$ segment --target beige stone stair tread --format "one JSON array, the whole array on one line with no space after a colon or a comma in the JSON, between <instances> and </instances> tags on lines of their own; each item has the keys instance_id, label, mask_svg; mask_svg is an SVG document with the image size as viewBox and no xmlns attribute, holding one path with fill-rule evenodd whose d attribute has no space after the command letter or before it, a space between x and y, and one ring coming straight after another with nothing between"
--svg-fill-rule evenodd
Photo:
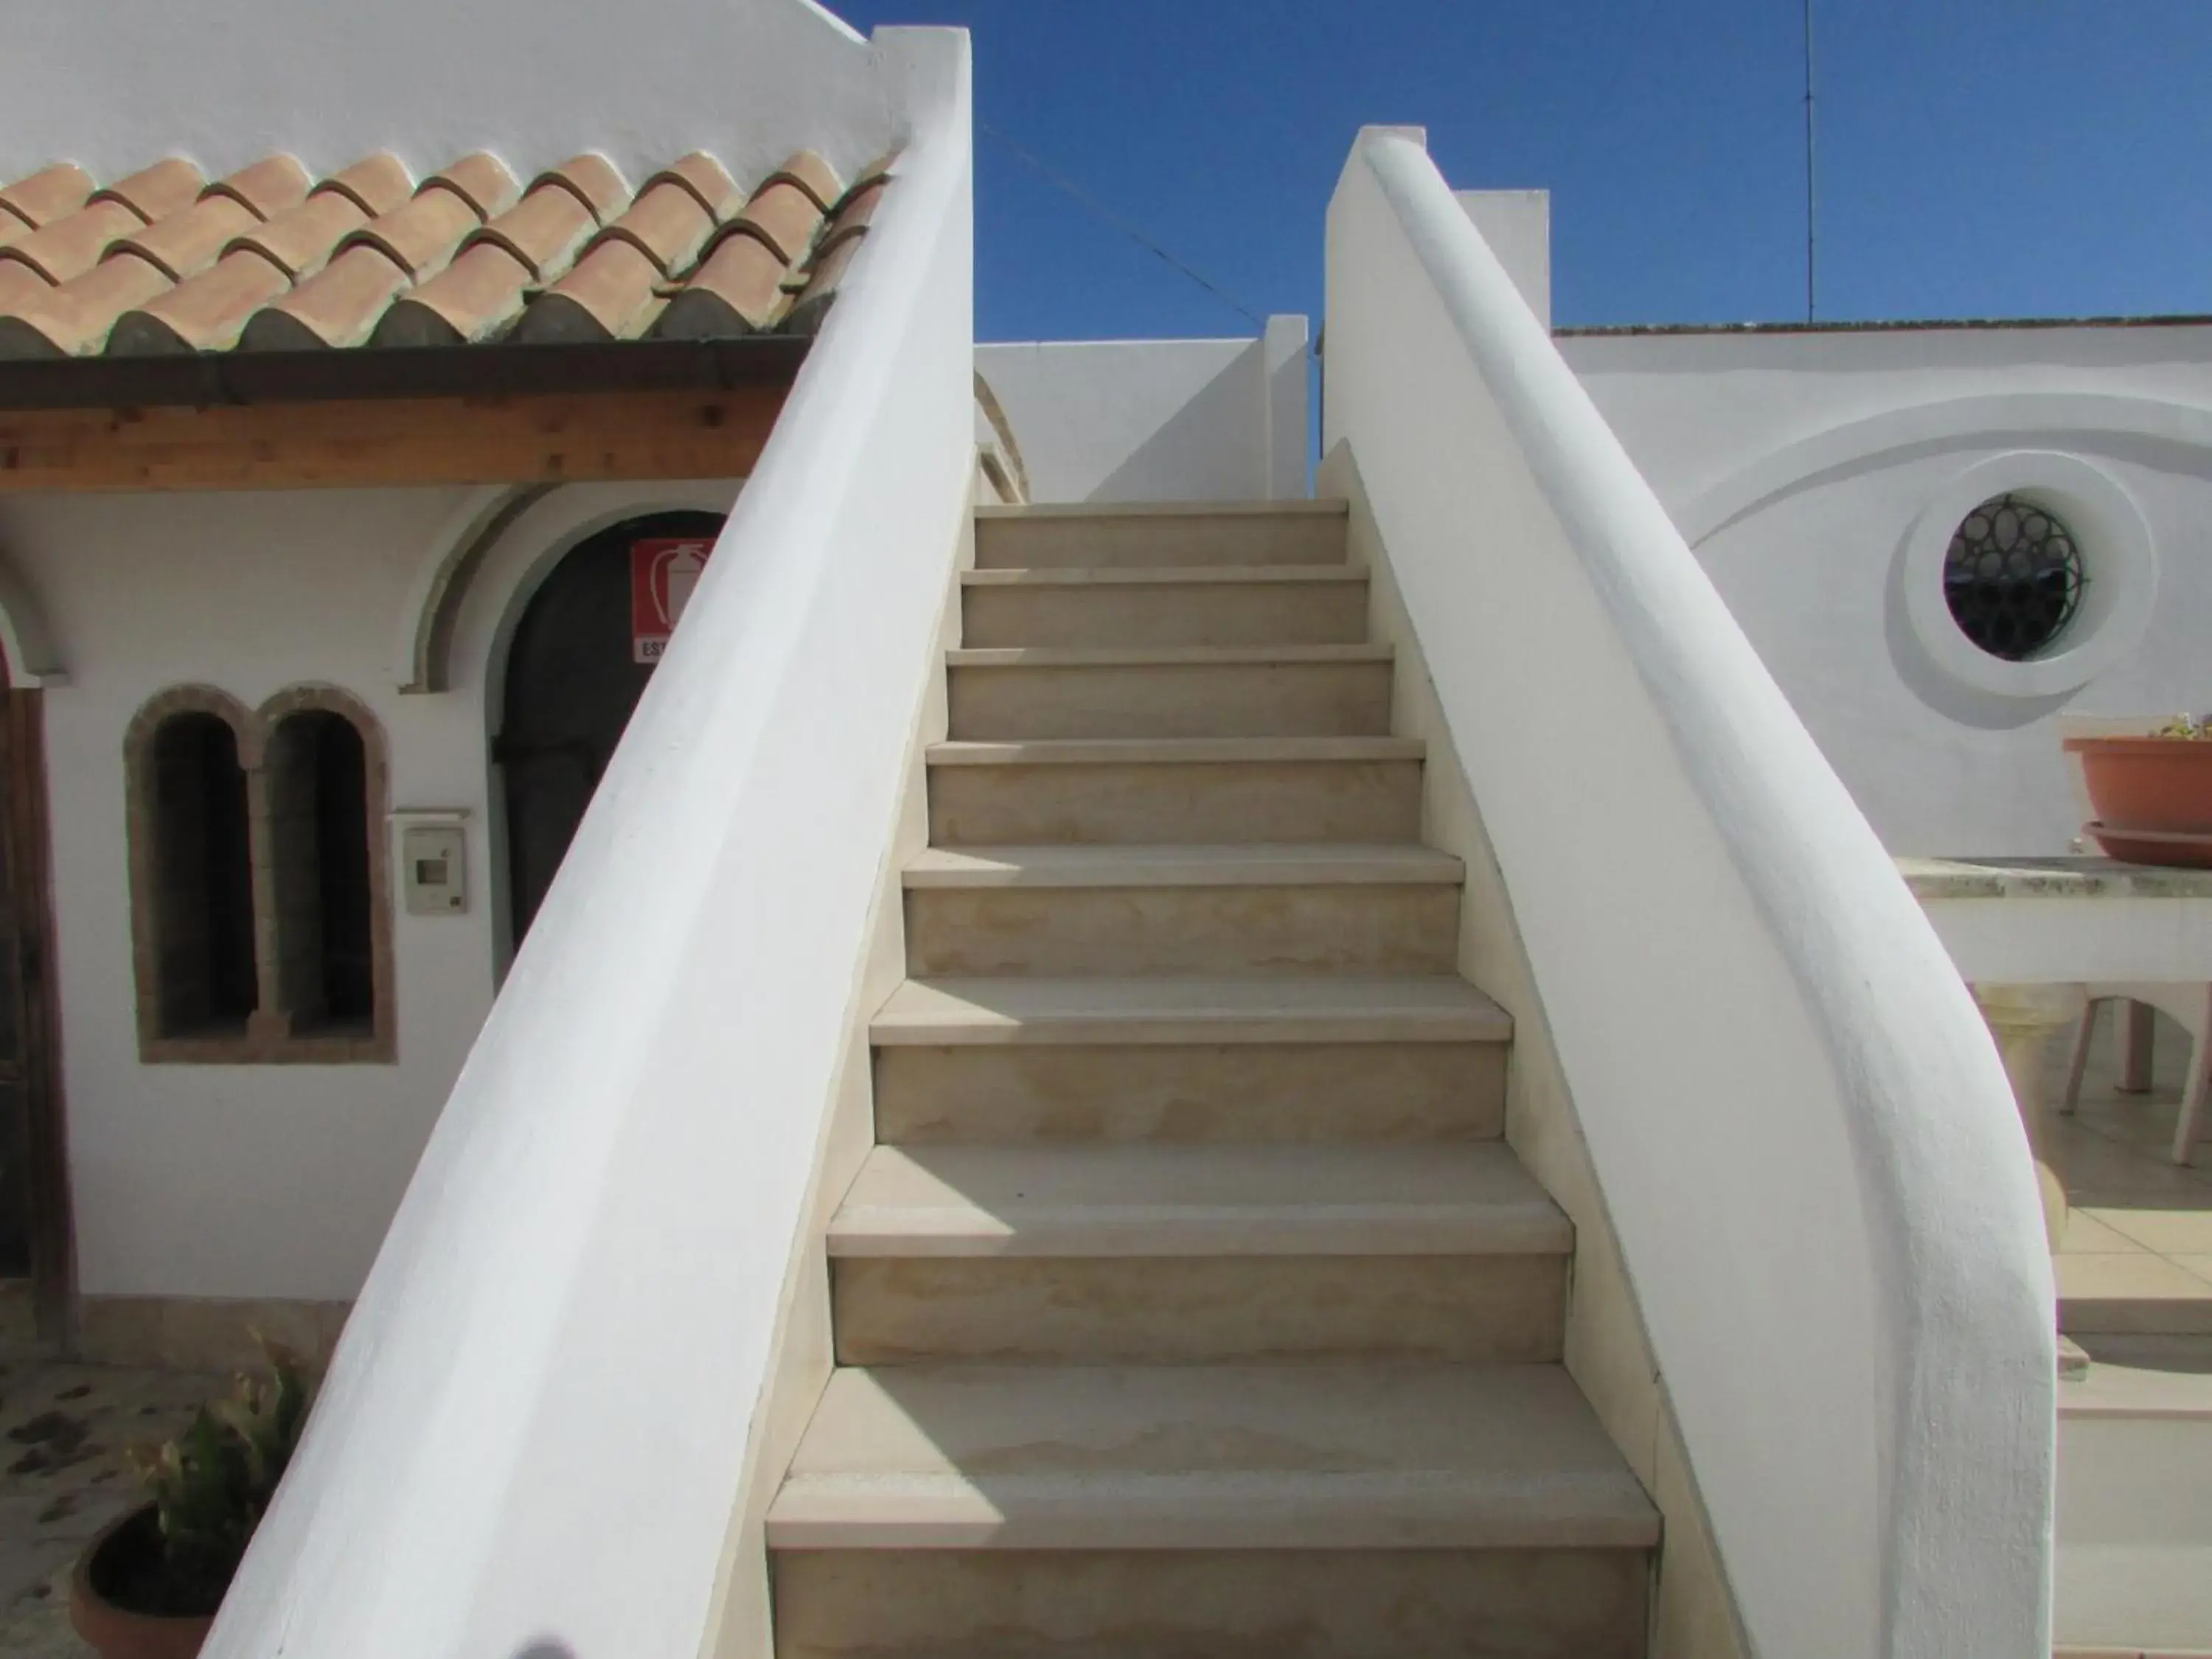
<instances>
[{"instance_id":1,"label":"beige stone stair tread","mask_svg":"<svg viewBox=\"0 0 2212 1659\"><path fill-rule=\"evenodd\" d=\"M917 856L902 872L907 889L1217 887L1339 884L1458 885L1465 868L1457 857L1417 844L1318 843L1066 843L1029 846L930 848Z\"/></svg>"},{"instance_id":2,"label":"beige stone stair tread","mask_svg":"<svg viewBox=\"0 0 2212 1659\"><path fill-rule=\"evenodd\" d=\"M1243 565L1097 565L981 568L961 572L961 585L970 587L1083 587L1317 584L1368 581L1368 573L1343 562Z\"/></svg>"},{"instance_id":3,"label":"beige stone stair tread","mask_svg":"<svg viewBox=\"0 0 2212 1659\"><path fill-rule=\"evenodd\" d=\"M921 1547L1218 1549L1650 1548L1657 1540L1658 1516L1564 1370L1554 1365L1322 1364L1110 1367L918 1365L835 1371L767 1519L768 1544L787 1549Z\"/></svg>"},{"instance_id":4,"label":"beige stone stair tread","mask_svg":"<svg viewBox=\"0 0 2212 1659\"><path fill-rule=\"evenodd\" d=\"M1557 1255L1572 1245L1568 1220L1505 1146L1477 1145L1174 1145L878 1146L870 1154L828 1229L832 1256Z\"/></svg>"},{"instance_id":5,"label":"beige stone stair tread","mask_svg":"<svg viewBox=\"0 0 2212 1659\"><path fill-rule=\"evenodd\" d=\"M1211 518L1215 519L1285 517L1299 516L1346 517L1350 507L1347 500L1291 498L1223 501L1007 503L977 504L974 511L979 520L1103 520Z\"/></svg>"},{"instance_id":6,"label":"beige stone stair tread","mask_svg":"<svg viewBox=\"0 0 2212 1659\"><path fill-rule=\"evenodd\" d=\"M1267 978L1061 978L1036 976L908 980L896 988L874 1017L870 1035L878 1046L1048 1043L1170 1044L1396 1042L1504 1042L1511 1036L1511 1017L1472 984L1453 976L1381 977L1283 976Z\"/></svg>"},{"instance_id":7,"label":"beige stone stair tread","mask_svg":"<svg viewBox=\"0 0 2212 1659\"><path fill-rule=\"evenodd\" d=\"M1370 763L1416 761L1425 757L1422 739L1390 737L1270 738L1042 739L939 742L929 745L926 756L930 765L1270 763L1306 762Z\"/></svg>"},{"instance_id":8,"label":"beige stone stair tread","mask_svg":"<svg viewBox=\"0 0 2212 1659\"><path fill-rule=\"evenodd\" d=\"M1202 666L1265 666L1388 663L1395 658L1392 646L1361 644L1278 645L1274 646L1185 646L1121 648L1030 647L990 647L952 649L946 653L947 666L957 668L1092 668Z\"/></svg>"}]
</instances>

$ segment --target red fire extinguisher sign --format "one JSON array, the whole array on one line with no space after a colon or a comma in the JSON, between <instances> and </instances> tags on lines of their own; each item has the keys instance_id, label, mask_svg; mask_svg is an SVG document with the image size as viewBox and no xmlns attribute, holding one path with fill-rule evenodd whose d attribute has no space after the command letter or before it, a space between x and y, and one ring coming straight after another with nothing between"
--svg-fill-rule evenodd
<instances>
[{"instance_id":1,"label":"red fire extinguisher sign","mask_svg":"<svg viewBox=\"0 0 2212 1659\"><path fill-rule=\"evenodd\" d=\"M631 594L634 662L651 665L661 658L713 550L713 538L643 538L631 544Z\"/></svg>"}]
</instances>

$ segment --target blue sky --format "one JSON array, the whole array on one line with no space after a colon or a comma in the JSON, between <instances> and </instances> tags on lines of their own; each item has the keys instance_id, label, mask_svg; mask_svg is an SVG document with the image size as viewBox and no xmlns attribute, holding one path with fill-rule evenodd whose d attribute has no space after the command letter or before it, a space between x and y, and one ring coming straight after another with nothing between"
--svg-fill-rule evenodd
<instances>
[{"instance_id":1,"label":"blue sky","mask_svg":"<svg viewBox=\"0 0 2212 1659\"><path fill-rule=\"evenodd\" d=\"M978 116L1146 232L1252 311L1321 313L1322 214L1352 133L1364 122L1424 124L1443 171L1457 187L1541 187L1553 191L1555 315L1560 325L1802 319L1804 290L1802 56L1799 0L830 0L852 23L963 23L975 33ZM2212 0L1815 0L1820 96L1820 314L1826 319L2212 313ZM1246 319L1168 267L978 133L979 336L994 340L1250 333Z\"/></svg>"}]
</instances>

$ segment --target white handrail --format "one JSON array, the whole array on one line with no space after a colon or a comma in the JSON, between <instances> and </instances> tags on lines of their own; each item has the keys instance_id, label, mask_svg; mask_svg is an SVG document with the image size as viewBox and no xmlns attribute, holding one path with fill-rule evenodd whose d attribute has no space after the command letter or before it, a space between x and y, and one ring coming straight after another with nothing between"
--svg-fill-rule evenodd
<instances>
[{"instance_id":1,"label":"white handrail","mask_svg":"<svg viewBox=\"0 0 2212 1659\"><path fill-rule=\"evenodd\" d=\"M2054 1384L2052 1285L2026 1140L2000 1063L1971 999L1889 860L1674 529L1414 136L1371 128L1356 147L1330 210L1325 443L1348 442L1466 775L1475 793L1747 1636L1769 1659L1938 1659L2047 1655Z\"/></svg>"},{"instance_id":2,"label":"white handrail","mask_svg":"<svg viewBox=\"0 0 2212 1659\"><path fill-rule=\"evenodd\" d=\"M347 1329L298 1459L244 1564L207 1648L210 1659L694 1659L702 1650L833 1079L858 987L870 904L892 844L906 750L924 696L973 466L971 176L967 40L959 31L882 30L874 38L887 104L908 126L895 183L447 1105Z\"/></svg>"}]
</instances>

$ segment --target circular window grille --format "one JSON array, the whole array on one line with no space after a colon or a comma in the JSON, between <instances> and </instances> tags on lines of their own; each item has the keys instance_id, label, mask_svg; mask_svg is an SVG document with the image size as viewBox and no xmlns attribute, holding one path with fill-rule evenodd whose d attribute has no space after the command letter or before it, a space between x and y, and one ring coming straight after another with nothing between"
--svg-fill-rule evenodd
<instances>
[{"instance_id":1,"label":"circular window grille","mask_svg":"<svg viewBox=\"0 0 2212 1659\"><path fill-rule=\"evenodd\" d=\"M1980 649L2000 659L2019 662L2038 655L2058 637L2077 611L2085 578L2078 548L2069 529L2048 510L2010 494L1984 502L1965 519L1950 540L1944 567L1944 592L1950 613L1962 632Z\"/></svg>"}]
</instances>

